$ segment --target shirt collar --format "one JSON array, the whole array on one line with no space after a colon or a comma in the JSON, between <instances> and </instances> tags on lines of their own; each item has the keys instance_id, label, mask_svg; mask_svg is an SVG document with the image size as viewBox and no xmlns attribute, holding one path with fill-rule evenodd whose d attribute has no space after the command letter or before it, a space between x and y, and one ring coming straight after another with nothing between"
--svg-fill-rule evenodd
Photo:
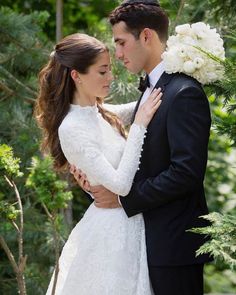
<instances>
[{"instance_id":1,"label":"shirt collar","mask_svg":"<svg viewBox=\"0 0 236 295\"><path fill-rule=\"evenodd\" d=\"M159 79L160 79L161 76L165 70L164 66L164 62L162 60L150 73L148 76L149 77L150 87L154 87Z\"/></svg>"}]
</instances>

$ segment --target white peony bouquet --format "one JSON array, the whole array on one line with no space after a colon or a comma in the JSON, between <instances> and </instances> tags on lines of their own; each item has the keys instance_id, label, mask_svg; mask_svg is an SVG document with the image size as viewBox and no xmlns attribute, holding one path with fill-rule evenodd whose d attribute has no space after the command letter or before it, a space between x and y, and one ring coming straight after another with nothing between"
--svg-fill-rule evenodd
<instances>
[{"instance_id":1,"label":"white peony bouquet","mask_svg":"<svg viewBox=\"0 0 236 295\"><path fill-rule=\"evenodd\" d=\"M225 61L225 51L223 45L223 41L220 36L216 31L216 29L211 29L210 26L202 22L198 22L191 25L189 24L180 25L175 28L176 35L170 36L167 42L167 46L166 51L161 55L164 62L166 73L172 73L181 72L191 76L203 84L209 84L221 79L224 74L224 66L218 60Z\"/></svg>"}]
</instances>

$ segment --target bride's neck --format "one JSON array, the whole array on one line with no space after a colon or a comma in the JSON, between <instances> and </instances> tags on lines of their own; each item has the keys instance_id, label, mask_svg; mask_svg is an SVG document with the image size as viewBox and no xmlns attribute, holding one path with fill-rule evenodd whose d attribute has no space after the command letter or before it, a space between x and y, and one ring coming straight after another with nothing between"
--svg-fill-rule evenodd
<instances>
[{"instance_id":1,"label":"bride's neck","mask_svg":"<svg viewBox=\"0 0 236 295\"><path fill-rule=\"evenodd\" d=\"M80 91L76 90L73 96L73 98L72 103L76 105L79 105L83 107L88 106L94 106L96 103L96 97L89 96L88 94L84 93L83 93Z\"/></svg>"}]
</instances>

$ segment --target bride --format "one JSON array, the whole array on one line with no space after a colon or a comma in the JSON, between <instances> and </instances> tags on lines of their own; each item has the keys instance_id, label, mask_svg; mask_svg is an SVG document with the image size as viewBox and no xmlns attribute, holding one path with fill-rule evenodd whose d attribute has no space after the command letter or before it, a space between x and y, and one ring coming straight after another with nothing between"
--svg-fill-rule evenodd
<instances>
[{"instance_id":1,"label":"bride","mask_svg":"<svg viewBox=\"0 0 236 295\"><path fill-rule=\"evenodd\" d=\"M50 151L57 169L65 168L67 164L71 164L83 170L92 186L100 184L120 196L125 196L130 190L138 165L147 126L161 103L162 94L159 89L154 91L137 112L127 138L123 126L130 123L135 103L131 103L118 106L104 105L102 99L108 95L112 78L109 52L105 45L96 39L84 34L74 34L67 37L57 44L48 63L40 73L40 92L37 100L36 113L38 122L44 132L43 145ZM129 219L122 208L108 210L98 208L92 203L81 220L72 231L62 251L59 263L59 271L55 295L152 295L147 266L144 223L142 213ZM53 276L46 294L52 294Z\"/></svg>"}]
</instances>

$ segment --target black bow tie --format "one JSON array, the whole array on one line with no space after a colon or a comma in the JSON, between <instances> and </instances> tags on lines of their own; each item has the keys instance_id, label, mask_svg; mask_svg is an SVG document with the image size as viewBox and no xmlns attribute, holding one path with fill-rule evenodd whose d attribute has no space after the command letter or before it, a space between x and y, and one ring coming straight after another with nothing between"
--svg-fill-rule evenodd
<instances>
[{"instance_id":1,"label":"black bow tie","mask_svg":"<svg viewBox=\"0 0 236 295\"><path fill-rule=\"evenodd\" d=\"M145 78L141 77L140 78L139 86L138 89L142 92L143 92L147 89L145 88L149 88L150 87L150 83L148 75L147 74Z\"/></svg>"}]
</instances>

